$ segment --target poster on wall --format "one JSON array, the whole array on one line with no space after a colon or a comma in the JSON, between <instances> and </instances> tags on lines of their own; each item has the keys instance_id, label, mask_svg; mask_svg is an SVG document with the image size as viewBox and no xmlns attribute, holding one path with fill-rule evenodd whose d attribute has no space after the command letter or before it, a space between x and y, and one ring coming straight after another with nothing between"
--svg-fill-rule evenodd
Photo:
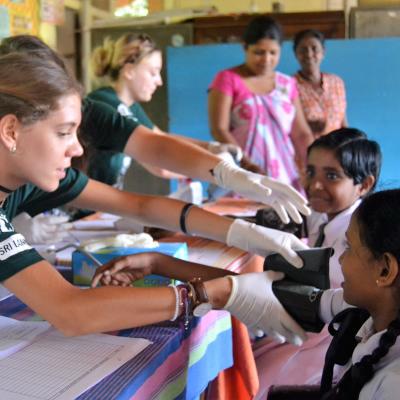
<instances>
[{"instance_id":1,"label":"poster on wall","mask_svg":"<svg viewBox=\"0 0 400 400\"><path fill-rule=\"evenodd\" d=\"M37 0L0 0L0 38L2 38L13 35L24 34L30 34L37 35L39 23L38 4Z\"/></svg>"},{"instance_id":2,"label":"poster on wall","mask_svg":"<svg viewBox=\"0 0 400 400\"><path fill-rule=\"evenodd\" d=\"M12 35L16 35L27 34L31 33L33 30L33 22L30 18L29 16L18 14L13 14L11 17L11 29Z\"/></svg>"},{"instance_id":3,"label":"poster on wall","mask_svg":"<svg viewBox=\"0 0 400 400\"><path fill-rule=\"evenodd\" d=\"M5 37L10 36L10 21L8 8L2 5L0 5L0 40Z\"/></svg>"},{"instance_id":4,"label":"poster on wall","mask_svg":"<svg viewBox=\"0 0 400 400\"><path fill-rule=\"evenodd\" d=\"M63 25L65 17L64 10L64 0L41 0L40 5L40 13L41 21L44 22L55 25Z\"/></svg>"}]
</instances>

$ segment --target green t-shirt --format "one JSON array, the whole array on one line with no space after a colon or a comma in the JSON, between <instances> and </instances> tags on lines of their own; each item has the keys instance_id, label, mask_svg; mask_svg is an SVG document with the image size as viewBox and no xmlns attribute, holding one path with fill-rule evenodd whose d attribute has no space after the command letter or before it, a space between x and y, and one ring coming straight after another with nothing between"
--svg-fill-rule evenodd
<instances>
[{"instance_id":1,"label":"green t-shirt","mask_svg":"<svg viewBox=\"0 0 400 400\"><path fill-rule=\"evenodd\" d=\"M26 241L22 235L14 231L13 227L3 210L0 207L0 283L27 267L40 261L43 259Z\"/></svg>"},{"instance_id":2,"label":"green t-shirt","mask_svg":"<svg viewBox=\"0 0 400 400\"><path fill-rule=\"evenodd\" d=\"M119 152L123 152L127 142L133 131L138 127L139 123L131 119L126 118L115 112L113 107L103 102L93 100L89 98L84 98L82 106L82 120L80 128L82 138L95 148L101 150Z\"/></svg>"},{"instance_id":3,"label":"green t-shirt","mask_svg":"<svg viewBox=\"0 0 400 400\"><path fill-rule=\"evenodd\" d=\"M111 87L103 87L98 89L97 89L88 94L87 98L97 101L105 103L117 110L119 114L130 119L134 121L138 124L143 125L150 129L154 129L154 125L142 107L139 103L134 103L129 107L122 103L114 89Z\"/></svg>"},{"instance_id":4,"label":"green t-shirt","mask_svg":"<svg viewBox=\"0 0 400 400\"><path fill-rule=\"evenodd\" d=\"M28 244L23 236L15 231L10 222L14 216L22 212L26 212L32 216L36 215L42 212L65 204L76 198L88 184L88 179L83 173L71 168L67 170L67 176L61 181L57 190L53 192L46 192L30 184L24 185L9 195L0 209L0 280L1 282L27 267L42 260L42 257Z\"/></svg>"},{"instance_id":5,"label":"green t-shirt","mask_svg":"<svg viewBox=\"0 0 400 400\"><path fill-rule=\"evenodd\" d=\"M126 144L128 138L124 138L124 133L120 134L118 129L113 129L113 136L120 137L120 141L125 145L121 149L113 148L101 148L95 143L95 147L100 150L96 152L89 162L88 175L92 178L111 185L121 186L124 175L129 165L126 161L126 157L122 152ZM129 120L137 125L143 125L153 130L154 125L143 109L140 104L136 103L128 107L120 101L114 89L110 87L104 87L91 92L88 96L89 99L98 102L104 103L116 110L123 120Z\"/></svg>"}]
</instances>

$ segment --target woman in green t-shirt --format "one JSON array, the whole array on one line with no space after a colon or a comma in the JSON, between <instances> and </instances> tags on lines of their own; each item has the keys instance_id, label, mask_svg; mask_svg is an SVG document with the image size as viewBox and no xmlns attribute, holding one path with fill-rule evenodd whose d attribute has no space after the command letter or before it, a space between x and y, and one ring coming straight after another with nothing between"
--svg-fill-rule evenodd
<instances>
[{"instance_id":1,"label":"woman in green t-shirt","mask_svg":"<svg viewBox=\"0 0 400 400\"><path fill-rule=\"evenodd\" d=\"M27 54L14 53L0 57L0 279L4 286L40 315L67 335L76 335L120 329L149 324L193 313L201 303L217 309L223 307L246 322L256 321L256 326L272 334L277 332L298 343L305 337L303 331L284 310L272 293L272 282L276 277L266 273L252 274L231 278L224 277L228 272L176 260L163 256L158 259L160 271L184 281L197 277L212 281L199 281L174 287L150 288L135 288L101 287L82 291L69 283L27 243L23 235L15 231L9 219L18 211L26 209L36 201L36 211L40 212L44 204L56 206L65 201L71 201L73 205L134 217L152 225L201 235L265 255L272 251L278 251L297 265L302 262L294 250L307 247L292 235L256 226L240 220L233 221L172 199L123 192L105 184L88 179L78 172L70 176L71 158L80 156L83 151L76 135L81 119L81 106L80 87L64 70L55 64ZM253 293L254 284L263 295L262 306L265 311L261 317L259 312L249 320L257 294ZM145 255L141 262L147 263ZM154 256L151 261L154 267Z\"/></svg>"},{"instance_id":2,"label":"woman in green t-shirt","mask_svg":"<svg viewBox=\"0 0 400 400\"><path fill-rule=\"evenodd\" d=\"M145 34L127 33L115 41L106 38L102 46L97 47L92 53L92 68L95 76L108 78L109 86L104 86L97 89L88 94L89 98L109 104L122 115L127 117L161 135L167 134L153 123L139 103L150 101L157 88L162 85L161 71L162 67L162 56L161 51L151 37ZM124 160L122 153L113 155L102 152L96 157L97 165L91 164L90 172L107 179L110 174L110 167L114 172L118 159L120 167L120 172L124 170L123 164ZM240 160L242 152L238 146L222 144L217 142L206 142L182 136L177 136L182 140L186 140L201 147L206 150L216 153L229 152ZM183 176L164 169L156 168L152 165L146 164L146 169L158 176L165 178L178 178ZM99 160L102 155L104 160Z\"/></svg>"}]
</instances>

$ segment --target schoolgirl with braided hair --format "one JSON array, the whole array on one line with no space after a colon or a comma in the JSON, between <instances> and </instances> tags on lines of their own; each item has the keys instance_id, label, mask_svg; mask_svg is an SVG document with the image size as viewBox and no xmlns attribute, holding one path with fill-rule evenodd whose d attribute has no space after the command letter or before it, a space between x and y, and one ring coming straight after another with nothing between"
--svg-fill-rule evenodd
<instances>
[{"instance_id":1,"label":"schoolgirl with braided hair","mask_svg":"<svg viewBox=\"0 0 400 400\"><path fill-rule=\"evenodd\" d=\"M346 364L341 379L333 388L327 378L329 366L325 365L321 388L321 396L322 400L345 399L375 400L382 399L399 399L400 381L400 340L396 340L400 334L400 239L400 214L397 209L400 199L400 189L378 192L366 197L353 215L346 234L348 245L340 260L344 277L343 288L326 292L322 295L320 313L324 320L347 303L358 307L350 311L343 311L334 318L333 322L338 321L338 317L343 321L358 320L359 324L355 336L342 328L338 329L328 352L337 358L339 354L343 355L343 348L347 346L349 359ZM353 323L346 323L350 330L357 326ZM341 336L341 340L334 343L336 335ZM350 345L355 337L354 346ZM342 363L346 361L344 356ZM343 316L347 312L348 316Z\"/></svg>"}]
</instances>

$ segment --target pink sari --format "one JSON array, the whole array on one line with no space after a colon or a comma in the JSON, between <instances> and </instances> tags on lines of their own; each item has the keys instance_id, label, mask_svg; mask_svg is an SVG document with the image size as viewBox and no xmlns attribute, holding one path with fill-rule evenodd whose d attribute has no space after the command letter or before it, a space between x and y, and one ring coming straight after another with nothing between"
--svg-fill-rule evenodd
<instances>
[{"instance_id":1,"label":"pink sari","mask_svg":"<svg viewBox=\"0 0 400 400\"><path fill-rule=\"evenodd\" d=\"M270 93L262 95L255 94L249 90L240 76L232 70L224 70L217 75L210 87L232 97L232 106L230 120L230 131L251 161L259 166L267 175L294 186L298 189L302 189L294 159L294 150L290 135L295 113L294 100L298 95L295 79L278 72L275 73L275 88Z\"/></svg>"}]
</instances>

